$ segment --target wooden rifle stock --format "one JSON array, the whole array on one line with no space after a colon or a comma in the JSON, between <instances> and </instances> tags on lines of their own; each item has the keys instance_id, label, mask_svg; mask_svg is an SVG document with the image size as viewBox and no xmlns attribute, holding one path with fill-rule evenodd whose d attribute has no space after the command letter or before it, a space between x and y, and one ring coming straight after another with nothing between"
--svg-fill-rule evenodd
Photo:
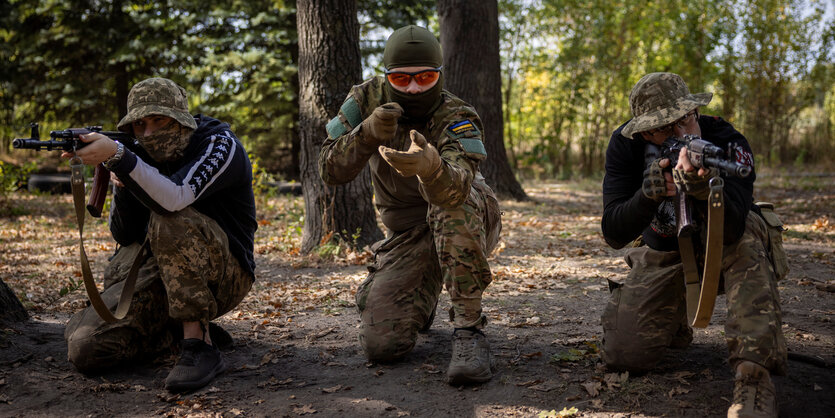
<instances>
[{"instance_id":1,"label":"wooden rifle stock","mask_svg":"<svg viewBox=\"0 0 835 418\"><path fill-rule=\"evenodd\" d=\"M110 179L110 172L101 163L96 166L92 185L92 189L87 201L86 208L90 215L97 218L101 217L103 207L106 197Z\"/></svg>"}]
</instances>

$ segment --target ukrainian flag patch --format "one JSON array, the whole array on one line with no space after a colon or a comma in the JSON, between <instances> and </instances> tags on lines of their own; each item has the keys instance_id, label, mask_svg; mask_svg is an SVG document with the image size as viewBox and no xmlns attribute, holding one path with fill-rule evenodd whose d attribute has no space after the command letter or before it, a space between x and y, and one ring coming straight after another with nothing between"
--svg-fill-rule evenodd
<instances>
[{"instance_id":1,"label":"ukrainian flag patch","mask_svg":"<svg viewBox=\"0 0 835 418\"><path fill-rule=\"evenodd\" d=\"M468 119L456 123L449 126L448 130L456 137L462 137L465 133L473 131L478 133L478 130L472 122Z\"/></svg>"}]
</instances>

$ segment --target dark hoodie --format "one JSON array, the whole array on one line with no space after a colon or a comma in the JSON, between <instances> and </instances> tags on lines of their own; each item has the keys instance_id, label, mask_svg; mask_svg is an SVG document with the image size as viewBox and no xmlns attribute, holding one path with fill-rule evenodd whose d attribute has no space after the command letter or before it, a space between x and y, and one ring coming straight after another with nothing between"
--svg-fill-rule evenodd
<instances>
[{"instance_id":1,"label":"dark hoodie","mask_svg":"<svg viewBox=\"0 0 835 418\"><path fill-rule=\"evenodd\" d=\"M110 229L115 240L122 246L144 242L151 211L161 214L176 212L190 206L216 221L227 234L231 253L240 261L242 267L254 275L254 234L257 228L254 198L252 187L252 169L246 151L227 123L202 115L196 115L197 128L190 137L190 142L181 159L166 163L159 163L150 158L137 143L127 144L125 154L112 170L124 184L124 189L116 186L110 216Z\"/></svg>"}]
</instances>

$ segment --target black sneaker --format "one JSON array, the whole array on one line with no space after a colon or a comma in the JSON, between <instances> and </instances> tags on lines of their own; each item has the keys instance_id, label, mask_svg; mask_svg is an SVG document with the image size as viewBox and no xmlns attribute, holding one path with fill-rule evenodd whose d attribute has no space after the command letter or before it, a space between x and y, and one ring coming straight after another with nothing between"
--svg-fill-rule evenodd
<instances>
[{"instance_id":1,"label":"black sneaker","mask_svg":"<svg viewBox=\"0 0 835 418\"><path fill-rule=\"evenodd\" d=\"M184 392L196 390L208 384L217 375L225 370L225 364L218 348L207 344L202 340L198 339L183 339L181 353L175 365L165 380L165 388L172 392Z\"/></svg>"},{"instance_id":2,"label":"black sneaker","mask_svg":"<svg viewBox=\"0 0 835 418\"><path fill-rule=\"evenodd\" d=\"M212 341L215 346L222 351L229 351L233 348L234 342L233 338L227 331L217 324L213 322L209 322L208 327L210 337Z\"/></svg>"}]
</instances>

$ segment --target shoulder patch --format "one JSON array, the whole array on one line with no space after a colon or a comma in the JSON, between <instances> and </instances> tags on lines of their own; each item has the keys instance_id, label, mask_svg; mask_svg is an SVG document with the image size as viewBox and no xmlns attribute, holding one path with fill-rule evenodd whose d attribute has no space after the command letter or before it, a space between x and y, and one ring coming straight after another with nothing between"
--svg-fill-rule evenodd
<instances>
[{"instance_id":1,"label":"shoulder patch","mask_svg":"<svg viewBox=\"0 0 835 418\"><path fill-rule=\"evenodd\" d=\"M347 132L347 128L343 125L338 116L332 119L327 123L326 128L328 134L331 139L335 139Z\"/></svg>"},{"instance_id":2,"label":"shoulder patch","mask_svg":"<svg viewBox=\"0 0 835 418\"><path fill-rule=\"evenodd\" d=\"M476 138L459 138L458 140L464 150L468 154L474 154L486 156L487 155L486 150L482 141Z\"/></svg>"},{"instance_id":3,"label":"shoulder patch","mask_svg":"<svg viewBox=\"0 0 835 418\"><path fill-rule=\"evenodd\" d=\"M468 119L450 125L447 129L448 131L454 138L460 138L464 136L473 136L479 134L479 132L475 125ZM472 135L467 133L472 132Z\"/></svg>"},{"instance_id":4,"label":"shoulder patch","mask_svg":"<svg viewBox=\"0 0 835 418\"><path fill-rule=\"evenodd\" d=\"M353 97L349 97L343 104L340 109L340 112L343 113L349 125L353 128L359 125L362 121L360 108L357 102Z\"/></svg>"},{"instance_id":5,"label":"shoulder patch","mask_svg":"<svg viewBox=\"0 0 835 418\"><path fill-rule=\"evenodd\" d=\"M361 111L357 102L354 97L350 97L340 106L339 114L328 122L326 126L326 129L330 138L335 139L357 126L362 122Z\"/></svg>"}]
</instances>

